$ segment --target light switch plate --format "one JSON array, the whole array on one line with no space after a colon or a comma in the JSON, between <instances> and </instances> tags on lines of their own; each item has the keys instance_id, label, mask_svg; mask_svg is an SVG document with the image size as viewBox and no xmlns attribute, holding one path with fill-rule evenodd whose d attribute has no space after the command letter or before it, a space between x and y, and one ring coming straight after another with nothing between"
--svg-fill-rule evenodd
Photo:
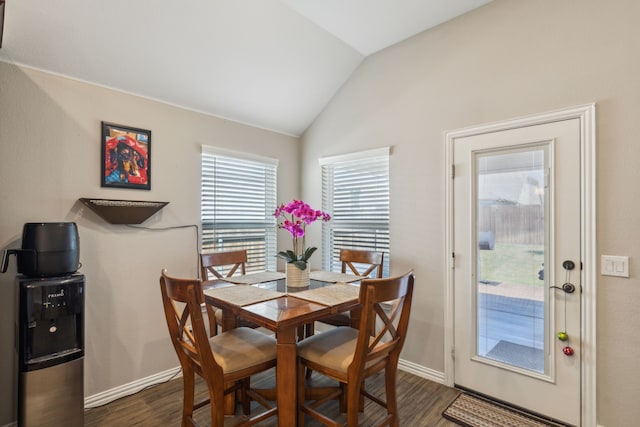
<instances>
[{"instance_id":1,"label":"light switch plate","mask_svg":"<svg viewBox=\"0 0 640 427\"><path fill-rule=\"evenodd\" d=\"M629 277L629 256L620 256L602 255L601 260L601 275L624 277Z\"/></svg>"}]
</instances>

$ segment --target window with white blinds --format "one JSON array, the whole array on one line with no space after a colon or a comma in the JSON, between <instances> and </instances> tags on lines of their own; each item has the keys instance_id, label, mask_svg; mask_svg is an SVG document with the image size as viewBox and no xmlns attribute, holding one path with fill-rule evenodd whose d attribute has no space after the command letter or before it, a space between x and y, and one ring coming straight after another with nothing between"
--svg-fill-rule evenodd
<instances>
[{"instance_id":1,"label":"window with white blinds","mask_svg":"<svg viewBox=\"0 0 640 427\"><path fill-rule=\"evenodd\" d=\"M322 234L323 240L323 268L332 271L340 271L341 265L339 258L340 249L376 250L385 253L384 268L384 276L388 278L390 257L389 238L389 148L384 148L346 155L319 159L322 170L322 210L331 214L331 220L323 224Z\"/></svg>"},{"instance_id":2,"label":"window with white blinds","mask_svg":"<svg viewBox=\"0 0 640 427\"><path fill-rule=\"evenodd\" d=\"M276 223L273 213L276 207L277 160L224 151L204 146L202 147L201 248L203 253L246 249L248 256L247 271L253 272L276 269Z\"/></svg>"}]
</instances>

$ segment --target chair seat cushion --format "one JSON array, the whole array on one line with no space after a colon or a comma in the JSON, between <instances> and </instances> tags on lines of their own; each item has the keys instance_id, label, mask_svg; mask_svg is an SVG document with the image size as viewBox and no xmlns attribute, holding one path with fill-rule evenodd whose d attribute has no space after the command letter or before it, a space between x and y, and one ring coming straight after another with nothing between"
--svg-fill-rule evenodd
<instances>
[{"instance_id":1,"label":"chair seat cushion","mask_svg":"<svg viewBox=\"0 0 640 427\"><path fill-rule=\"evenodd\" d=\"M241 370L262 363L267 362L276 358L276 339L253 329L244 327L239 327L222 333L210 338L210 344L216 361L222 368L225 374Z\"/></svg>"},{"instance_id":2,"label":"chair seat cushion","mask_svg":"<svg viewBox=\"0 0 640 427\"><path fill-rule=\"evenodd\" d=\"M337 327L302 340L298 345L298 355L302 358L322 365L339 372L346 373L353 360L359 330L349 327Z\"/></svg>"}]
</instances>

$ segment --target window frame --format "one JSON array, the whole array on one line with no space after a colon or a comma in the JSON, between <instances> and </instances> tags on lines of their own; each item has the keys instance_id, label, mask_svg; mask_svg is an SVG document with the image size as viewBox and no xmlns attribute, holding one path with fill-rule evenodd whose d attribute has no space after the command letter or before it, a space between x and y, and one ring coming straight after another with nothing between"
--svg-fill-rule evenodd
<instances>
[{"instance_id":1,"label":"window frame","mask_svg":"<svg viewBox=\"0 0 640 427\"><path fill-rule=\"evenodd\" d=\"M276 271L277 263L276 257L277 249L277 226L273 213L277 204L277 172L279 160L263 156L209 146L202 144L201 149L201 160L200 249L201 253L205 253L246 249L248 258L246 265L246 272L256 272L268 270ZM257 187L246 188L241 199L233 200L236 189L228 185L235 180L245 185L253 179ZM247 240L243 245L243 233L262 234L263 239ZM235 220L228 215L233 208L246 213ZM260 196L264 196L264 204L253 206L246 204L252 200L259 200ZM215 230L225 230L218 238L225 239L217 245ZM264 175L256 173L264 167ZM220 209L216 210L216 205L222 205ZM216 188L220 188L220 193L216 193ZM224 177L216 174L226 173ZM260 178L265 180L260 184ZM238 190L244 189L238 185Z\"/></svg>"},{"instance_id":2,"label":"window frame","mask_svg":"<svg viewBox=\"0 0 640 427\"><path fill-rule=\"evenodd\" d=\"M339 249L377 250L385 254L383 269L383 276L388 277L390 273L390 192L389 176L390 146L376 149L334 156L319 158L322 174L322 210L332 215L331 221L322 224L322 268L329 271L340 271ZM336 206L336 184L342 187L338 192L348 190L350 186L358 185L359 190L363 183L362 176L366 174L376 174L377 178L371 181L366 195L367 207L359 207L368 218L359 218L352 214L358 210L348 206L343 204L342 208ZM336 182L335 173L347 168L356 168L355 172L358 184L349 183L344 180L342 184ZM341 229L341 236L336 236L336 231ZM359 242L355 240L356 235L362 238ZM346 243L349 238L351 234L351 244ZM368 172L367 167L374 165ZM384 174L380 182L380 173ZM367 209L373 210L367 214Z\"/></svg>"}]
</instances>

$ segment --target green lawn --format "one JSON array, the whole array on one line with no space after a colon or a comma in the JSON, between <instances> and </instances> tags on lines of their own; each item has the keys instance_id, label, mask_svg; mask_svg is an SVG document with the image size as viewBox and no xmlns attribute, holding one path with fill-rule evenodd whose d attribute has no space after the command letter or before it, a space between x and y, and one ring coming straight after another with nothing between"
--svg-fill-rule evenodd
<instances>
[{"instance_id":1,"label":"green lawn","mask_svg":"<svg viewBox=\"0 0 640 427\"><path fill-rule=\"evenodd\" d=\"M521 284L535 286L544 286L544 281L538 279L538 272L543 268L544 252L544 247L541 245L526 245L502 243L496 242L493 250L479 250L479 280L483 281L504 283Z\"/></svg>"}]
</instances>

